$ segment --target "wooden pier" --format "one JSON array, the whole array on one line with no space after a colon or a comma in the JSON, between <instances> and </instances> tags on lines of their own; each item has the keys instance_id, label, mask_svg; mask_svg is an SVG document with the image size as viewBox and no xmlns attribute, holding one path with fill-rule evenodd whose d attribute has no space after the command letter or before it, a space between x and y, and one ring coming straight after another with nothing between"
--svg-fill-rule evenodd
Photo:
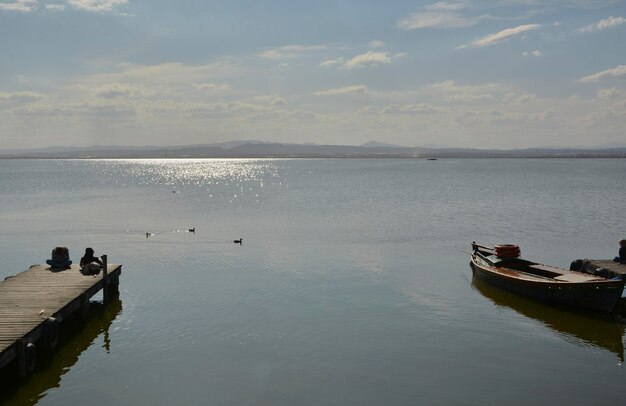
<instances>
[{"instance_id":1,"label":"wooden pier","mask_svg":"<svg viewBox=\"0 0 626 406\"><path fill-rule=\"evenodd\" d=\"M609 270L613 274L621 277L626 280L626 264L622 264L615 262L612 260L604 260L592 259L588 260L591 267L596 268L603 268Z\"/></svg>"},{"instance_id":2,"label":"wooden pier","mask_svg":"<svg viewBox=\"0 0 626 406\"><path fill-rule=\"evenodd\" d=\"M86 318L88 314L90 298L102 289L105 305L110 298L119 294L119 277L121 273L121 264L107 264L107 257L103 256L104 269L96 275L82 275L79 265L73 265L67 269L56 269L46 265L34 265L27 270L15 276L8 277L0 283L0 371L15 360L19 376L25 377L35 369L37 350L53 351L58 342L61 321L75 315Z\"/></svg>"}]
</instances>

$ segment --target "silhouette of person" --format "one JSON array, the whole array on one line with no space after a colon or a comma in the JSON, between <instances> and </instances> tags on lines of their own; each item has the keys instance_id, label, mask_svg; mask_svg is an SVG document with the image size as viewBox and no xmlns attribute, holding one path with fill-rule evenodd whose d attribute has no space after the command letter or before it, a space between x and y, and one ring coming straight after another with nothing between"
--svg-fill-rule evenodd
<instances>
[{"instance_id":1,"label":"silhouette of person","mask_svg":"<svg viewBox=\"0 0 626 406\"><path fill-rule=\"evenodd\" d=\"M53 268L69 268L72 263L69 256L69 251L67 247L55 247L52 251L51 255L51 259L46 260L46 263Z\"/></svg>"},{"instance_id":2,"label":"silhouette of person","mask_svg":"<svg viewBox=\"0 0 626 406\"><path fill-rule=\"evenodd\" d=\"M99 258L94 256L94 251L91 247L86 248L84 256L80 259L80 265L83 272L88 273L98 272L102 269L103 263Z\"/></svg>"},{"instance_id":3,"label":"silhouette of person","mask_svg":"<svg viewBox=\"0 0 626 406\"><path fill-rule=\"evenodd\" d=\"M621 264L626 264L626 240L624 239L623 239L619 241L620 248L619 249L619 256L615 257L614 260L616 262L623 263Z\"/></svg>"}]
</instances>

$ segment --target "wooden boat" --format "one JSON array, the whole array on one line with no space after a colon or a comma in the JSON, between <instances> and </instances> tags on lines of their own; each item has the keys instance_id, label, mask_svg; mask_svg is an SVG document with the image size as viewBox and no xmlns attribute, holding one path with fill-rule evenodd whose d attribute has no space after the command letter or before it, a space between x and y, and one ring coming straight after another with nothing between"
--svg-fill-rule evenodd
<instances>
[{"instance_id":1,"label":"wooden boat","mask_svg":"<svg viewBox=\"0 0 626 406\"><path fill-rule=\"evenodd\" d=\"M519 247L512 245L498 245L494 247L488 247L472 242L471 266L475 276L491 284L519 295L557 305L588 309L605 312L613 312L620 299L624 288L625 280L618 278L606 278L533 262L519 258L520 253Z\"/></svg>"}]
</instances>

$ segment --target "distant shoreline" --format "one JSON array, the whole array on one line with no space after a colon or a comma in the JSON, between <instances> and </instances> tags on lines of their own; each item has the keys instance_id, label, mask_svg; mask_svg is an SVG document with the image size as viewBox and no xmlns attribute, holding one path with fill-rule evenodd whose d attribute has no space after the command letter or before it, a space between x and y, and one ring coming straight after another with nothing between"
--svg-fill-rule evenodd
<instances>
[{"instance_id":1,"label":"distant shoreline","mask_svg":"<svg viewBox=\"0 0 626 406\"><path fill-rule=\"evenodd\" d=\"M465 148L440 148L381 146L353 146L331 145L254 143L250 142L230 147L220 144L162 147L131 147L117 146L84 148L58 147L37 149L0 151L0 159L196 159L239 159L284 158L288 159L335 158L415 158L419 159L470 158L626 158L626 147L606 148L537 148L502 150L473 149Z\"/></svg>"},{"instance_id":2,"label":"distant shoreline","mask_svg":"<svg viewBox=\"0 0 626 406\"><path fill-rule=\"evenodd\" d=\"M154 159L152 160L175 159L410 159L423 160L435 158L435 160L454 159L625 159L626 156L622 155L617 156L605 155L563 156L565 155L519 156L515 155L507 156L482 156L478 155L468 156L392 156L370 155L356 156L312 155L310 156L169 156L165 157L153 156L100 156L96 157L92 156L87 157L77 156L0 156L0 160L91 160L114 159Z\"/></svg>"}]
</instances>

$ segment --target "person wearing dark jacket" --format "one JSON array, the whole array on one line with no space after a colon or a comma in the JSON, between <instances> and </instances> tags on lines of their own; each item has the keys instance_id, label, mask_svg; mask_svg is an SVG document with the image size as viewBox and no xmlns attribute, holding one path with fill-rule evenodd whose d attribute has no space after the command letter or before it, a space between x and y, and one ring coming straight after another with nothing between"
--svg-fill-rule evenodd
<instances>
[{"instance_id":1,"label":"person wearing dark jacket","mask_svg":"<svg viewBox=\"0 0 626 406\"><path fill-rule=\"evenodd\" d=\"M94 256L94 250L88 247L85 251L85 255L81 258L80 263L81 268L84 272L89 273L98 272L102 269L103 263L99 258Z\"/></svg>"},{"instance_id":2,"label":"person wearing dark jacket","mask_svg":"<svg viewBox=\"0 0 626 406\"><path fill-rule=\"evenodd\" d=\"M619 251L619 256L614 258L614 261L619 263L626 264L626 240L624 239L623 239L619 241L620 248Z\"/></svg>"},{"instance_id":3,"label":"person wearing dark jacket","mask_svg":"<svg viewBox=\"0 0 626 406\"><path fill-rule=\"evenodd\" d=\"M51 258L45 262L53 268L70 268L72 262L69 255L69 251L67 247L55 247L52 251Z\"/></svg>"}]
</instances>

